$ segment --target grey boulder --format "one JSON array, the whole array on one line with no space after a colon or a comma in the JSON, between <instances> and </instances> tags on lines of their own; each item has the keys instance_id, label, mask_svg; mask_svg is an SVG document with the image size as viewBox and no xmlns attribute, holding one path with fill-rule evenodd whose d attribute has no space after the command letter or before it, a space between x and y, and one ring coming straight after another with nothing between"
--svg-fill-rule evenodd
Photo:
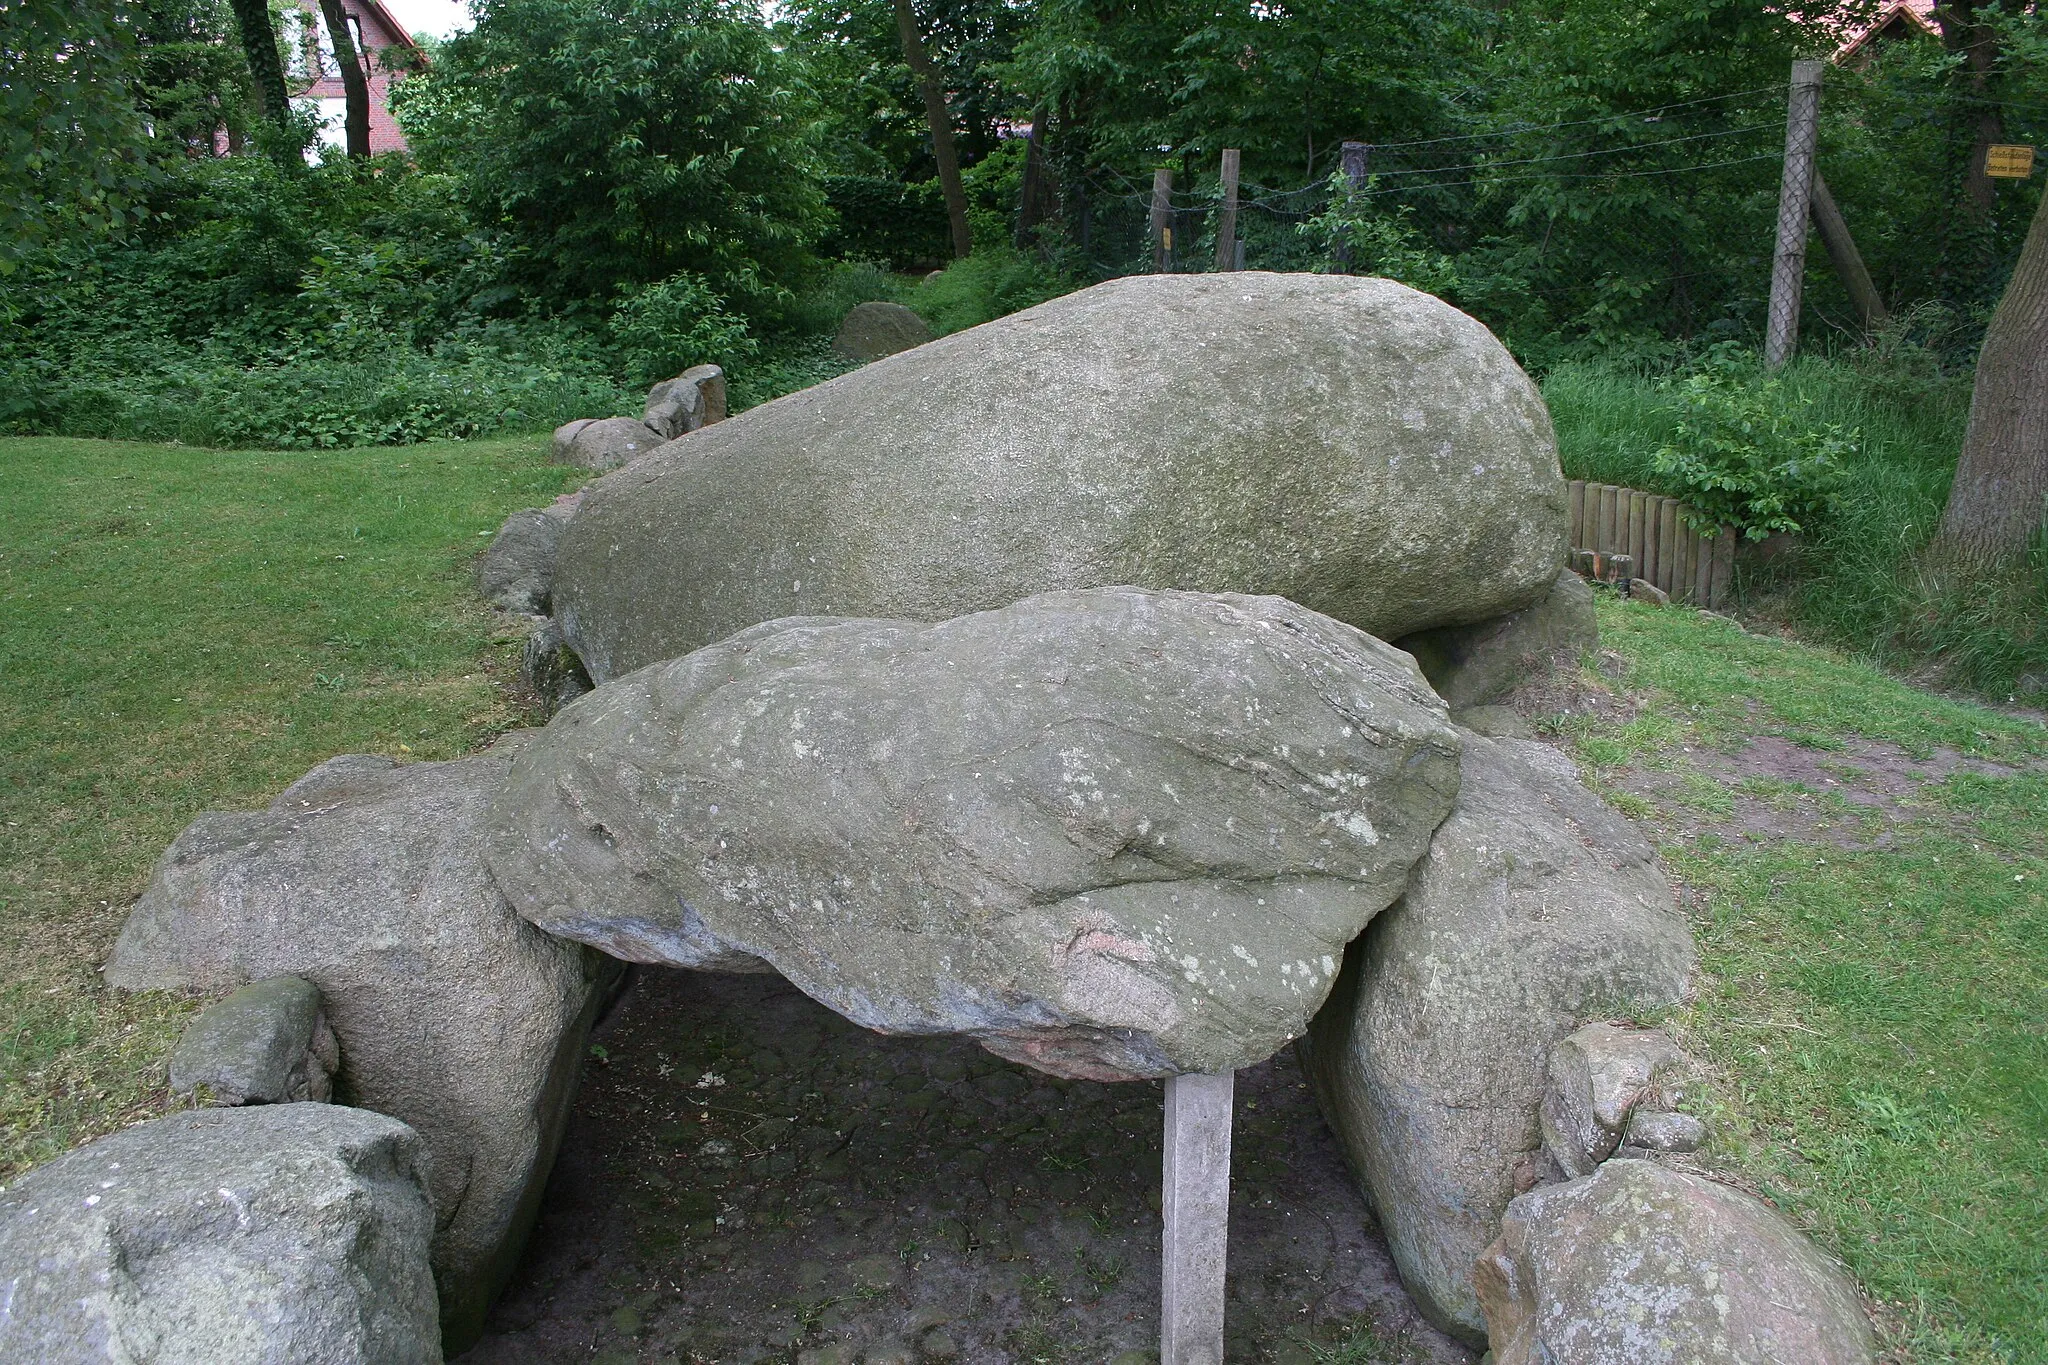
<instances>
[{"instance_id":1,"label":"grey boulder","mask_svg":"<svg viewBox=\"0 0 2048 1365\"><path fill-rule=\"evenodd\" d=\"M1530 606L1489 620L1468 625L1442 627L1402 638L1396 644L1411 653L1438 692L1452 709L1481 708L1507 697L1556 668L1575 666L1580 656L1598 647L1598 627L1592 590L1575 572L1561 571L1549 591Z\"/></svg>"},{"instance_id":2,"label":"grey boulder","mask_svg":"<svg viewBox=\"0 0 2048 1365\"><path fill-rule=\"evenodd\" d=\"M1660 1007L1679 1001L1694 959L1691 938L1651 848L1636 830L1580 784L1569 760L1540 743L1465 736L1457 805L1437 831L1402 900L1376 919L1348 953L1343 975L1313 1026L1306 1054L1318 1097L1380 1219L1404 1282L1427 1317L1475 1344L1486 1330L1471 1275L1475 1259L1498 1232L1500 1216L1541 1155L1540 1112L1552 1046L1587 1020L1619 1009Z\"/></svg>"},{"instance_id":3,"label":"grey boulder","mask_svg":"<svg viewBox=\"0 0 2048 1365\"><path fill-rule=\"evenodd\" d=\"M0 1194L0 1359L43 1365L230 1362L240 1365L432 1365L443 1360L428 1249L434 1218L424 1187L425 1151L417 1134L391 1118L323 1103L189 1111L130 1127L29 1172Z\"/></svg>"},{"instance_id":4,"label":"grey boulder","mask_svg":"<svg viewBox=\"0 0 2048 1365\"><path fill-rule=\"evenodd\" d=\"M563 539L553 599L569 641L599 683L714 642L762 621L803 614L941 621L1047 591L1112 585L1281 595L1385 639L1516 611L1550 590L1565 552L1566 499L1549 418L1536 388L1484 326L1440 301L1384 279L1243 272L1117 279L938 340L740 414L595 482Z\"/></svg>"},{"instance_id":5,"label":"grey boulder","mask_svg":"<svg viewBox=\"0 0 2048 1365\"><path fill-rule=\"evenodd\" d=\"M1487 1249L1477 1271L1495 1365L1790 1365L1868 1365L1876 1359L1870 1329L1856 1291L1843 1272L1768 1206L1742 1192L1645 1161L1613 1159L1587 1177L1525 1193L1508 1206L1498 1241Z\"/></svg>"},{"instance_id":6,"label":"grey boulder","mask_svg":"<svg viewBox=\"0 0 2048 1365\"><path fill-rule=\"evenodd\" d=\"M478 562L475 575L478 592L495 606L525 614L547 613L560 536L574 505L567 508L525 509L510 514Z\"/></svg>"},{"instance_id":7,"label":"grey boulder","mask_svg":"<svg viewBox=\"0 0 2048 1365\"><path fill-rule=\"evenodd\" d=\"M200 1013L186 1028L169 1062L172 1093L187 1094L204 1085L218 1104L236 1105L329 1100L332 1076L339 1066L338 1043L322 1011L317 989L300 977L277 976L242 987Z\"/></svg>"},{"instance_id":8,"label":"grey boulder","mask_svg":"<svg viewBox=\"0 0 2048 1365\"><path fill-rule=\"evenodd\" d=\"M630 960L738 970L767 964L848 1019L885 1032L971 1034L995 1052L1057 1074L1103 1079L1228 1070L1262 1060L1300 1032L1328 990L1344 945L1400 891L1456 790L1458 739L1406 654L1283 599L1106 589L1048 595L938 625L815 618L776 622L601 687L565 710L517 763L491 814L490 865L521 914L547 930Z\"/></svg>"},{"instance_id":9,"label":"grey boulder","mask_svg":"<svg viewBox=\"0 0 2048 1365\"><path fill-rule=\"evenodd\" d=\"M839 358L869 362L922 345L932 340L931 328L918 313L903 305L889 302L871 301L856 305L843 320L831 346L832 353Z\"/></svg>"},{"instance_id":10,"label":"grey boulder","mask_svg":"<svg viewBox=\"0 0 2048 1365\"><path fill-rule=\"evenodd\" d=\"M567 644L558 623L551 619L541 623L524 641L521 662L521 679L540 701L545 711L551 715L569 702L591 690L591 683L579 659Z\"/></svg>"},{"instance_id":11,"label":"grey boulder","mask_svg":"<svg viewBox=\"0 0 2048 1365\"><path fill-rule=\"evenodd\" d=\"M1659 1092L1660 1084L1686 1064L1686 1056L1663 1032L1596 1021L1574 1032L1553 1046L1548 1065L1548 1085L1540 1108L1544 1146L1566 1177L1582 1177L1616 1151L1639 1104L1648 1100L1652 1109L1668 1109Z\"/></svg>"},{"instance_id":12,"label":"grey boulder","mask_svg":"<svg viewBox=\"0 0 2048 1365\"><path fill-rule=\"evenodd\" d=\"M336 1094L345 1102L397 1117L418 1130L432 1152L431 1187L436 1216L433 1256L451 1354L467 1344L520 1252L555 1152L588 1029L613 966L586 948L542 935L512 912L482 864L480 822L486 801L505 779L516 739L470 759L401 767L374 755L342 756L316 768L260 812L203 814L164 853L117 943L105 976L120 987L222 989L289 973L316 985L341 1048Z\"/></svg>"},{"instance_id":13,"label":"grey boulder","mask_svg":"<svg viewBox=\"0 0 2048 1365\"><path fill-rule=\"evenodd\" d=\"M718 365L700 365L687 370L677 377L657 383L650 389L643 413L642 422L664 440L672 439L725 419L727 412L727 387L723 370Z\"/></svg>"},{"instance_id":14,"label":"grey boulder","mask_svg":"<svg viewBox=\"0 0 2048 1365\"><path fill-rule=\"evenodd\" d=\"M589 421L578 426L566 442L557 441L553 457L554 462L595 470L608 470L618 468L657 448L665 439L641 420L627 417L614 417Z\"/></svg>"},{"instance_id":15,"label":"grey boulder","mask_svg":"<svg viewBox=\"0 0 2048 1365\"><path fill-rule=\"evenodd\" d=\"M552 434L550 449L551 462L559 464L572 463L570 453L576 436L598 419L585 418L571 421L556 428Z\"/></svg>"}]
</instances>

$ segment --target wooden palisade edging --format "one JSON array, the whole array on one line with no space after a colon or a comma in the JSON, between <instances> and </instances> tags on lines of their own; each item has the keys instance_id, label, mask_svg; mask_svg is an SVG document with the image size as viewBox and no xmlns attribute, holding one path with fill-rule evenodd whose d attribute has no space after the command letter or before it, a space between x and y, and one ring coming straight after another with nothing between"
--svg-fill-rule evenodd
<instances>
[{"instance_id":1,"label":"wooden palisade edging","mask_svg":"<svg viewBox=\"0 0 2048 1365\"><path fill-rule=\"evenodd\" d=\"M1725 529L1711 536L1692 530L1686 523L1687 508L1675 498L1576 479L1568 484L1570 545L1575 554L1598 555L1601 563L1625 555L1628 563L1590 576L1605 578L1630 578L1646 581L1677 602L1715 609L1729 601L1735 554L1735 533Z\"/></svg>"}]
</instances>

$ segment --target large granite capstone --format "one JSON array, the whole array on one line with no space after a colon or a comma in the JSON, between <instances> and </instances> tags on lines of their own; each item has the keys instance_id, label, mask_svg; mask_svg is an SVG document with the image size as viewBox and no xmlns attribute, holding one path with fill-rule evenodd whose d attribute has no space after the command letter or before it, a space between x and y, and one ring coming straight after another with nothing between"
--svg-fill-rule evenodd
<instances>
[{"instance_id":1,"label":"large granite capstone","mask_svg":"<svg viewBox=\"0 0 2048 1365\"><path fill-rule=\"evenodd\" d=\"M1566 504L1550 421L1537 389L1483 325L1439 300L1380 278L1245 272L1116 279L918 347L700 430L594 483L562 539L552 609L598 683L775 619L804 614L937 621L1001 606L1040 591L1118 585L1281 595L1388 640L1427 628L1486 620L1529 605L1552 586L1566 550Z\"/></svg>"},{"instance_id":2,"label":"large granite capstone","mask_svg":"<svg viewBox=\"0 0 2048 1365\"><path fill-rule=\"evenodd\" d=\"M1302 1031L1329 989L1346 944L1401 891L1456 794L1460 741L1409 655L1281 598L1124 590L1054 593L944 623L803 619L771 623L604 686L565 709L517 760L489 815L488 862L512 905L541 928L629 960L732 969L768 965L849 1019L886 1032L970 1033L995 1052L1061 1075L1107 1079L1230 1070L1265 1058Z\"/></svg>"}]
</instances>

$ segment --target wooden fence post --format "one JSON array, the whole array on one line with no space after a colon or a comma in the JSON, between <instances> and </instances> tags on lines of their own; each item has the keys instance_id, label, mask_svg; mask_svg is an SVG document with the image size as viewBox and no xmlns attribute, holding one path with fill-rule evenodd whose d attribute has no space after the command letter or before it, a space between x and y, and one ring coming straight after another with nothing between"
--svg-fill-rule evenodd
<instances>
[{"instance_id":1,"label":"wooden fence post","mask_svg":"<svg viewBox=\"0 0 2048 1365\"><path fill-rule=\"evenodd\" d=\"M1355 199L1364 187L1371 144L1353 141L1346 141L1341 144L1341 164L1347 200ZM1341 273L1351 273L1352 263L1349 241L1339 240L1334 254Z\"/></svg>"},{"instance_id":2,"label":"wooden fence post","mask_svg":"<svg viewBox=\"0 0 2048 1365\"><path fill-rule=\"evenodd\" d=\"M1173 268L1172 205L1171 200L1173 173L1170 168L1162 167L1155 170L1150 213L1150 225L1154 251L1154 273L1167 273Z\"/></svg>"},{"instance_id":3,"label":"wooden fence post","mask_svg":"<svg viewBox=\"0 0 2048 1365\"><path fill-rule=\"evenodd\" d=\"M1835 271L1858 313L1860 323L1865 332L1875 331L1888 320L1887 308L1866 267L1845 220L1824 179L1816 167L1813 182L1812 216Z\"/></svg>"},{"instance_id":4,"label":"wooden fence post","mask_svg":"<svg viewBox=\"0 0 2048 1365\"><path fill-rule=\"evenodd\" d=\"M1216 270L1222 273L1239 269L1237 235L1240 158L1240 148L1225 148L1221 154L1221 174L1223 194L1216 235Z\"/></svg>"},{"instance_id":5,"label":"wooden fence post","mask_svg":"<svg viewBox=\"0 0 2048 1365\"><path fill-rule=\"evenodd\" d=\"M1813 186L1818 111L1823 65L1819 60L1801 59L1793 63L1788 105L1786 139L1765 348L1766 369L1776 370L1788 362L1796 349L1801 308L1806 243Z\"/></svg>"}]
</instances>

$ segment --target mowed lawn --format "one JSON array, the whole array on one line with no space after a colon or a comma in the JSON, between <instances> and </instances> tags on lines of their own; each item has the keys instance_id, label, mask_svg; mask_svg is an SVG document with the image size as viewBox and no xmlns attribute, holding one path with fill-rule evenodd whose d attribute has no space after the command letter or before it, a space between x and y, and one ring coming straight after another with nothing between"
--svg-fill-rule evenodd
<instances>
[{"instance_id":1,"label":"mowed lawn","mask_svg":"<svg viewBox=\"0 0 2048 1365\"><path fill-rule=\"evenodd\" d=\"M466 752L519 721L503 686L519 647L468 588L473 557L510 510L546 502L582 475L546 464L544 437L318 453L238 452L67 439L0 439L0 1011L0 1178L165 1105L162 1059L192 1001L122 995L101 985L96 970L161 849L202 809L256 807L313 764L343 751L444 758Z\"/></svg>"},{"instance_id":2,"label":"mowed lawn","mask_svg":"<svg viewBox=\"0 0 2048 1365\"><path fill-rule=\"evenodd\" d=\"M1703 953L1696 999L1668 1022L1716 1070L1717 1161L1775 1201L1850 1266L1877 1304L1888 1348L1901 1360L2048 1360L2048 735L2037 720L1924 694L1855 661L1695 614L1603 600L1603 656L1588 661L1580 687L1602 705L1547 723L1611 800L1644 822L1681 886ZM519 632L501 627L469 590L471 559L507 511L544 502L578 476L547 465L540 438L327 453L222 452L70 440L0 440L0 998L0 1180L89 1137L164 1108L163 1059L194 999L122 996L101 986L95 970L162 847L201 809L256 806L320 759L351 750L447 758L526 720L507 693Z\"/></svg>"}]
</instances>

